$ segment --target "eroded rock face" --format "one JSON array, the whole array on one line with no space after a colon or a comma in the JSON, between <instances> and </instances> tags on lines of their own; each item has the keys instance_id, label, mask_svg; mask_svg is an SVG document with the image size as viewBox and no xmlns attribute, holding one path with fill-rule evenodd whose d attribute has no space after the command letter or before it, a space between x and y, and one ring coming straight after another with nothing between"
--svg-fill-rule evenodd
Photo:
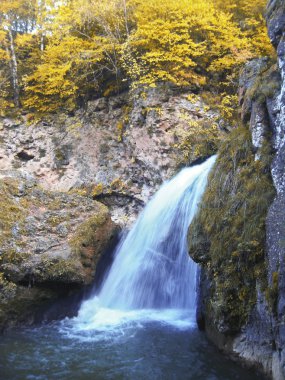
<instances>
[{"instance_id":1,"label":"eroded rock face","mask_svg":"<svg viewBox=\"0 0 285 380\"><path fill-rule=\"evenodd\" d=\"M36 177L42 187L48 190L67 191L71 189L86 188L111 208L113 219L123 224L130 224L146 202L164 180L169 179L181 164L189 163L201 155L211 154L211 152L194 152L195 144L187 139L194 123L217 124L217 114L209 110L201 98L189 99L187 94L176 93L176 90L167 87L152 89L146 94L139 94L132 101L127 93L109 98L97 99L88 103L85 110L79 110L72 116L56 115L48 121L29 126L24 119L18 120L4 119L0 121L0 170L23 169ZM198 139L198 133L191 138ZM202 130L207 130L207 125L203 126Z\"/></svg>"},{"instance_id":2,"label":"eroded rock face","mask_svg":"<svg viewBox=\"0 0 285 380\"><path fill-rule=\"evenodd\" d=\"M0 176L0 285L1 289L0 302L0 329L23 321L32 320L35 311L41 304L55 299L61 295L66 295L75 290L92 283L98 261L116 234L116 227L111 220L107 207L89 198L74 194L59 192L50 192L39 187L33 176L21 171L1 171Z\"/></svg>"}]
</instances>

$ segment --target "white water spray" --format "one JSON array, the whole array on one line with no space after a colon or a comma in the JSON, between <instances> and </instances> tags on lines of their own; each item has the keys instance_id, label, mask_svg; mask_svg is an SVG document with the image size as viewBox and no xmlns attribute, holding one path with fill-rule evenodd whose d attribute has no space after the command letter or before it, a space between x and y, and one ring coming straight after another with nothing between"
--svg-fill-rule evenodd
<instances>
[{"instance_id":1,"label":"white water spray","mask_svg":"<svg viewBox=\"0 0 285 380\"><path fill-rule=\"evenodd\" d=\"M155 320L157 315L164 316L164 320L177 319L176 309L194 313L196 300L196 274L197 266L190 258L187 251L187 232L205 188L208 175L215 161L215 155L202 164L189 168L184 169L170 181L164 184L148 204L127 236L118 248L111 268L105 279L99 295L84 302L76 319L82 327L82 323L86 328L99 328L103 325L113 325L134 317L138 311L140 316L152 315Z\"/></svg>"}]
</instances>

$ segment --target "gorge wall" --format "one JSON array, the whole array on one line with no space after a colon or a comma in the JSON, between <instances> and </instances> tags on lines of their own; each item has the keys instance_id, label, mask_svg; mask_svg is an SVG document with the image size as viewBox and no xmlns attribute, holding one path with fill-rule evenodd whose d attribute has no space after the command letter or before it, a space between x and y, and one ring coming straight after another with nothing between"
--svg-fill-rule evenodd
<instances>
[{"instance_id":1,"label":"gorge wall","mask_svg":"<svg viewBox=\"0 0 285 380\"><path fill-rule=\"evenodd\" d=\"M267 20L270 39L277 50L278 66L269 59L255 60L247 64L240 78L240 97L242 125L232 132L222 146L198 215L189 230L190 255L202 265L197 316L200 327L205 329L208 335L221 349L263 369L265 373L277 380L285 378L285 319L285 269L284 265L285 249L284 239L285 233L285 84L284 32L285 28L285 1L270 1L267 8Z\"/></svg>"}]
</instances>

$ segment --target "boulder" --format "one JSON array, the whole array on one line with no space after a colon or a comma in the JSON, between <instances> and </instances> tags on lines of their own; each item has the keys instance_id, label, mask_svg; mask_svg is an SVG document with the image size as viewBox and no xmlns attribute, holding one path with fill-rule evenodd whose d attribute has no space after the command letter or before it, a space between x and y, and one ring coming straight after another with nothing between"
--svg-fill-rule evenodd
<instances>
[{"instance_id":1,"label":"boulder","mask_svg":"<svg viewBox=\"0 0 285 380\"><path fill-rule=\"evenodd\" d=\"M0 302L0 327L16 324L26 315L26 319L33 319L33 312L44 302L53 300L58 297L92 284L95 275L97 263L115 235L117 228L111 220L108 208L104 205L87 197L82 196L75 192L53 192L42 189L31 175L20 171L0 172L0 285L1 289Z\"/></svg>"}]
</instances>

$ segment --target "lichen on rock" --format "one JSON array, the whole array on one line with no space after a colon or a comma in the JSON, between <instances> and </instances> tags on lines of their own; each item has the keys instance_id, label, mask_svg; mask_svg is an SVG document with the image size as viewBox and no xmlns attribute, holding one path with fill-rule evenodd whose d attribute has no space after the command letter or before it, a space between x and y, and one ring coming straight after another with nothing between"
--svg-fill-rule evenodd
<instances>
[{"instance_id":1,"label":"lichen on rock","mask_svg":"<svg viewBox=\"0 0 285 380\"><path fill-rule=\"evenodd\" d=\"M97 263L106 248L116 233L116 227L111 220L107 207L89 198L75 194L59 192L50 192L39 187L33 177L18 171L1 172L0 183L0 210L1 218L0 241L0 286L1 290L0 305L0 329L4 327L10 314L14 314L10 325L23 320L23 314L32 319L33 311L39 307L41 303L54 299L70 290L91 284L94 278ZM34 295L38 296L38 301L33 299Z\"/></svg>"}]
</instances>

